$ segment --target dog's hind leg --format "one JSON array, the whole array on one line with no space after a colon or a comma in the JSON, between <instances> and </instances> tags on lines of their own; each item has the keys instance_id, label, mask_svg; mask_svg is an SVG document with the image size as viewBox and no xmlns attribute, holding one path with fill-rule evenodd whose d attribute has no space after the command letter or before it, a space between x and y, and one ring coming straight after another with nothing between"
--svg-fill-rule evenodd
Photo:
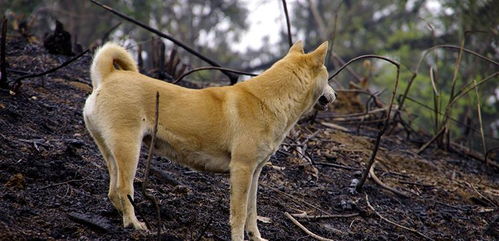
<instances>
[{"instance_id":1,"label":"dog's hind leg","mask_svg":"<svg viewBox=\"0 0 499 241\"><path fill-rule=\"evenodd\" d=\"M111 197L113 193L116 193L116 186L117 172L116 163L112 154L101 135L98 131L91 131L91 135L94 139L94 140L104 159L108 168L109 178L110 178L108 196L113 204L118 210L118 211L122 212L121 207L116 204L118 203L114 203L112 198Z\"/></svg>"},{"instance_id":2,"label":"dog's hind leg","mask_svg":"<svg viewBox=\"0 0 499 241\"><path fill-rule=\"evenodd\" d=\"M113 203L113 199L111 199L111 194L115 193L116 187L117 172L116 168L116 164L113 156L112 155L110 150L106 144L104 138L103 138L100 130L94 126L90 120L84 115L85 124L91 136L94 140L97 146L105 161L108 168L109 178L110 178L108 196ZM112 204L121 212L120 206L115 203Z\"/></svg>"},{"instance_id":3,"label":"dog's hind leg","mask_svg":"<svg viewBox=\"0 0 499 241\"><path fill-rule=\"evenodd\" d=\"M141 141L142 141L142 136L137 132L126 132L120 131L119 136L108 136L106 140L111 151L114 162L116 166L116 189L110 189L110 193L109 196L113 203L122 213L124 228L132 225L135 229L146 230L147 228L145 224L141 222L136 218L134 208L128 198L128 194L133 200L134 192L133 182L135 176L139 158Z\"/></svg>"},{"instance_id":4,"label":"dog's hind leg","mask_svg":"<svg viewBox=\"0 0 499 241\"><path fill-rule=\"evenodd\" d=\"M266 239L261 238L261 235L258 229L257 224L257 198L258 182L261 171L263 167L268 159L260 163L259 163L253 174L252 179L251 185L248 198L248 200L246 226L245 228L250 240L253 241L265 241Z\"/></svg>"}]
</instances>

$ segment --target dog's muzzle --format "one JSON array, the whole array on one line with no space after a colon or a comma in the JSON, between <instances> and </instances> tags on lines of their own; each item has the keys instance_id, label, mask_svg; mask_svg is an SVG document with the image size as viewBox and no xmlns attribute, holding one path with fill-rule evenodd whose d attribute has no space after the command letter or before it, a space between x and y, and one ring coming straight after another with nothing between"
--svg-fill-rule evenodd
<instances>
[{"instance_id":1,"label":"dog's muzzle","mask_svg":"<svg viewBox=\"0 0 499 241\"><path fill-rule=\"evenodd\" d=\"M317 111L318 110L324 111L328 109L328 104L332 103L336 98L336 94L334 90L328 85L326 88L326 89L323 94L323 95L320 96L317 102L314 107Z\"/></svg>"}]
</instances>

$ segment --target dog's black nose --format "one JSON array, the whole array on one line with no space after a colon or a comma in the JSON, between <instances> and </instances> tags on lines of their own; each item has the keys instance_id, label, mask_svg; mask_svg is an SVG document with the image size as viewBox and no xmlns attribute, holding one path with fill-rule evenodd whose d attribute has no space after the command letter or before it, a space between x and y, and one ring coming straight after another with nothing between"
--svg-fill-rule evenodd
<instances>
[{"instance_id":1,"label":"dog's black nose","mask_svg":"<svg viewBox=\"0 0 499 241\"><path fill-rule=\"evenodd\" d=\"M320 102L318 103L324 106L328 104L329 102L329 100L323 95L321 96L320 97L318 101Z\"/></svg>"}]
</instances>

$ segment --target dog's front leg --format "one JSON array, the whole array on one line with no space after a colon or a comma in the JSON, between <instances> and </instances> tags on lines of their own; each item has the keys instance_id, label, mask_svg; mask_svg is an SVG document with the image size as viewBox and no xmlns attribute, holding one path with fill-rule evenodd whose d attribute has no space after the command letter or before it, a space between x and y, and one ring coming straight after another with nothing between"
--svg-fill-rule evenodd
<instances>
[{"instance_id":1,"label":"dog's front leg","mask_svg":"<svg viewBox=\"0 0 499 241\"><path fill-rule=\"evenodd\" d=\"M244 231L245 223L247 215L247 209L248 195L255 167L251 165L252 163L251 161L232 158L230 168L230 182L231 186L230 209L230 214L231 236L233 241L243 241L244 237Z\"/></svg>"},{"instance_id":2,"label":"dog's front leg","mask_svg":"<svg viewBox=\"0 0 499 241\"><path fill-rule=\"evenodd\" d=\"M267 161L262 161L258 166L254 172L253 175L249 194L248 198L248 202L247 213L248 211L246 222L246 230L250 240L253 241L266 241L266 239L261 238L261 235L258 229L257 224L257 198L258 182L261 171L266 162Z\"/></svg>"}]
</instances>

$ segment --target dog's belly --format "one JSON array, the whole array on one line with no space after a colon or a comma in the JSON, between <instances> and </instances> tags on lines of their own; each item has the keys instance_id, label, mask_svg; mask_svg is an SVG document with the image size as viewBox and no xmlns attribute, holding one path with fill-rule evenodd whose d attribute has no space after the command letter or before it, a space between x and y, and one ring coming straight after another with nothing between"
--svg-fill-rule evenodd
<instances>
[{"instance_id":1,"label":"dog's belly","mask_svg":"<svg viewBox=\"0 0 499 241\"><path fill-rule=\"evenodd\" d=\"M198 150L176 149L169 143L163 140L156 138L154 146L154 153L167 157L171 161L178 163L196 170L202 171L217 172L229 172L230 157L230 153L221 153L217 155L212 154L202 151ZM144 143L149 146L151 139L150 135L149 136L144 137Z\"/></svg>"}]
</instances>

